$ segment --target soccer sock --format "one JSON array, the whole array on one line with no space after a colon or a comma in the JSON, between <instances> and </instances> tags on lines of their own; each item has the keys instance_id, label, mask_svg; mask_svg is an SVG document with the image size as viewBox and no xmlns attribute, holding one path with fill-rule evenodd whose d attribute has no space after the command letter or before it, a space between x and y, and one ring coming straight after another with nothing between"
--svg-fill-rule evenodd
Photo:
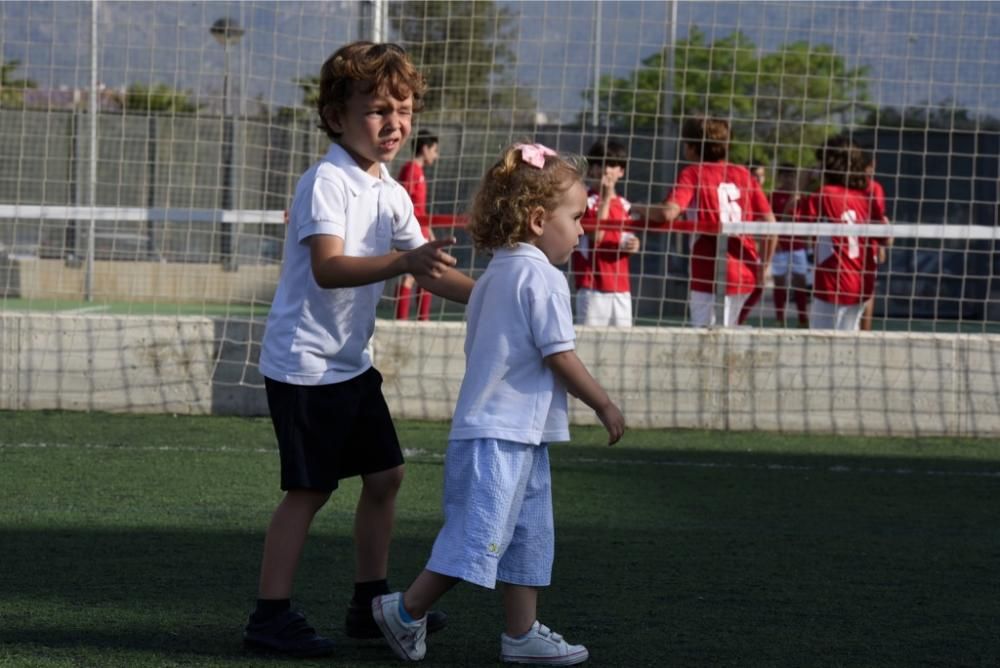
<instances>
[{"instance_id":1,"label":"soccer sock","mask_svg":"<svg viewBox=\"0 0 1000 668\"><path fill-rule=\"evenodd\" d=\"M376 596L390 593L386 578L381 580L362 582L356 582L354 586L354 592L353 599L354 603L364 606L370 606L372 599Z\"/></svg>"},{"instance_id":2,"label":"soccer sock","mask_svg":"<svg viewBox=\"0 0 1000 668\"><path fill-rule=\"evenodd\" d=\"M397 292L396 319L401 320L407 320L409 315L412 288L399 284L397 288Z\"/></svg>"},{"instance_id":3,"label":"soccer sock","mask_svg":"<svg viewBox=\"0 0 1000 668\"><path fill-rule=\"evenodd\" d=\"M776 318L779 322L783 323L785 319L785 312L784 312L787 301L788 291L786 287L780 287L776 286L773 290L773 298Z\"/></svg>"},{"instance_id":4,"label":"soccer sock","mask_svg":"<svg viewBox=\"0 0 1000 668\"><path fill-rule=\"evenodd\" d=\"M432 299L432 295L428 290L421 289L418 294L419 308L419 320L424 321L428 321L430 318Z\"/></svg>"},{"instance_id":5,"label":"soccer sock","mask_svg":"<svg viewBox=\"0 0 1000 668\"><path fill-rule=\"evenodd\" d=\"M289 610L290 608L290 599L257 599L255 611L251 615L252 622L262 622L273 618Z\"/></svg>"},{"instance_id":6,"label":"soccer sock","mask_svg":"<svg viewBox=\"0 0 1000 668\"><path fill-rule=\"evenodd\" d=\"M763 293L762 288L756 287L747 299L742 308L739 316L738 323L740 325L744 324L753 308L754 308L760 299Z\"/></svg>"},{"instance_id":7,"label":"soccer sock","mask_svg":"<svg viewBox=\"0 0 1000 668\"><path fill-rule=\"evenodd\" d=\"M398 605L399 613L401 620L405 623L409 624L415 621L413 618L405 608L403 601L403 597L400 596Z\"/></svg>"}]
</instances>

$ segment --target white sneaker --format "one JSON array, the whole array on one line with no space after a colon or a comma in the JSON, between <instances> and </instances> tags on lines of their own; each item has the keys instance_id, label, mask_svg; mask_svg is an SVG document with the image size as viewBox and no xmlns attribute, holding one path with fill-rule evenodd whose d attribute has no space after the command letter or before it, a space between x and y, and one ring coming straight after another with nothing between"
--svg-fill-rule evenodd
<instances>
[{"instance_id":1,"label":"white sneaker","mask_svg":"<svg viewBox=\"0 0 1000 668\"><path fill-rule=\"evenodd\" d=\"M372 610L374 618L393 652L402 660L418 661L424 658L426 650L427 617L408 623L404 622L400 616L399 609L402 593L398 592L375 597L372 602Z\"/></svg>"},{"instance_id":2,"label":"white sneaker","mask_svg":"<svg viewBox=\"0 0 1000 668\"><path fill-rule=\"evenodd\" d=\"M509 663L534 664L566 666L585 662L589 657L589 651L582 645L570 645L558 634L536 620L526 635L516 639L509 637L505 632L501 636L501 661Z\"/></svg>"}]
</instances>

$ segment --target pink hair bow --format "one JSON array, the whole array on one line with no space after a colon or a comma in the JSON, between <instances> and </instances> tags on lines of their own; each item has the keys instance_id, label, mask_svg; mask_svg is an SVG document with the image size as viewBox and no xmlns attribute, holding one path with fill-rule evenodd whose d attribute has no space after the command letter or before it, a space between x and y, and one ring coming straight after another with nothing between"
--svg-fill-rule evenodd
<instances>
[{"instance_id":1,"label":"pink hair bow","mask_svg":"<svg viewBox=\"0 0 1000 668\"><path fill-rule=\"evenodd\" d=\"M536 168L540 169L544 168L545 160L546 156L557 156L557 152L541 144L520 144L515 144L514 148L521 151L522 161Z\"/></svg>"}]
</instances>

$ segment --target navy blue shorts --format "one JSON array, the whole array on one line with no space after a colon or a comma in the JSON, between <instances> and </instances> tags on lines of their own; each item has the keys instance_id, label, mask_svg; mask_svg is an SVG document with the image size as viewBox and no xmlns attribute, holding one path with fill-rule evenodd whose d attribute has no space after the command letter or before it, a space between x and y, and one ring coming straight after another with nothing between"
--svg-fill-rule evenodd
<instances>
[{"instance_id":1,"label":"navy blue shorts","mask_svg":"<svg viewBox=\"0 0 1000 668\"><path fill-rule=\"evenodd\" d=\"M306 489L331 492L338 487L340 479L388 470L403 464L403 454L381 389L382 377L376 369L371 368L359 376L340 383L311 386L293 385L265 378L268 405L279 447L281 467L281 490Z\"/></svg>"}]
</instances>

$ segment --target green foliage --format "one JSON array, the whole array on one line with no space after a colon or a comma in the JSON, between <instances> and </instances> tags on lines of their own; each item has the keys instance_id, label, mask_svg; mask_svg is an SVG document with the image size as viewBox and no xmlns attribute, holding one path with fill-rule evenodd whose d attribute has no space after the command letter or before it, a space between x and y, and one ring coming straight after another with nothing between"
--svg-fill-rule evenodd
<instances>
[{"instance_id":1,"label":"green foliage","mask_svg":"<svg viewBox=\"0 0 1000 668\"><path fill-rule=\"evenodd\" d=\"M451 2L444 0L415 0L389 4L389 17L398 41L408 52L430 85L425 100L424 119L433 122L480 123L529 118L537 105L530 90L516 86L513 79L516 55L510 45L516 37L516 24L510 10L490 0L473 0L465 2Z\"/></svg>"},{"instance_id":2,"label":"green foliage","mask_svg":"<svg viewBox=\"0 0 1000 668\"><path fill-rule=\"evenodd\" d=\"M30 79L19 79L13 78L13 74L20 66L21 62L16 59L0 63L0 107L23 107L23 94L25 89L37 89L37 83Z\"/></svg>"},{"instance_id":3,"label":"green foliage","mask_svg":"<svg viewBox=\"0 0 1000 668\"><path fill-rule=\"evenodd\" d=\"M749 37L738 31L709 43L704 32L693 26L687 38L675 44L673 87L667 87L668 48L644 58L640 67L624 78L602 77L600 105L610 126L630 130L662 126L669 116L679 123L690 116L707 115L731 119L733 138L730 155L733 161L745 162L751 159L788 161L802 164L811 161L813 148L865 107L868 98L867 67L852 68L829 46L797 42L779 46L775 52L761 54ZM664 106L668 95L672 101L669 115L665 113ZM593 89L584 94L593 100Z\"/></svg>"},{"instance_id":4,"label":"green foliage","mask_svg":"<svg viewBox=\"0 0 1000 668\"><path fill-rule=\"evenodd\" d=\"M191 101L191 91L179 91L161 83L150 86L140 83L133 83L128 87L122 100L122 107L124 111L132 113L150 114L155 113L194 113L202 106Z\"/></svg>"}]
</instances>

